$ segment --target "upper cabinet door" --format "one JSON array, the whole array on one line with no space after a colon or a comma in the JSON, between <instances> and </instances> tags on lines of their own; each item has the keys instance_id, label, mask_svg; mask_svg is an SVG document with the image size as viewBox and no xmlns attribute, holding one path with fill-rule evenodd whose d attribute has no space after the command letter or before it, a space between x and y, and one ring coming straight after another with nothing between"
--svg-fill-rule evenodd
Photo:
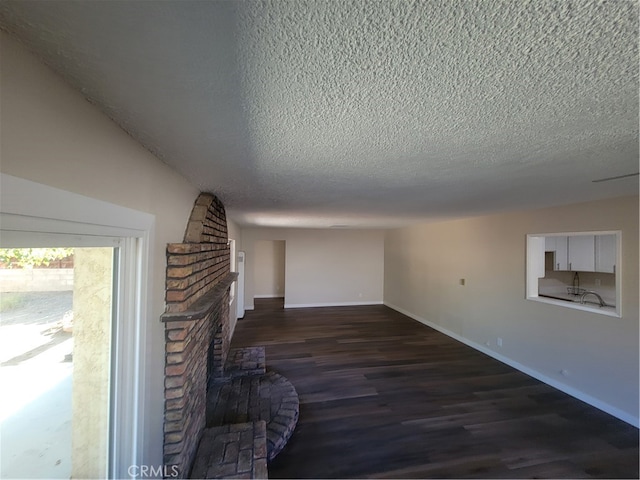
<instances>
[{"instance_id":1,"label":"upper cabinet door","mask_svg":"<svg viewBox=\"0 0 640 480\"><path fill-rule=\"evenodd\" d=\"M564 271L568 270L568 236L557 236L556 239L556 247L555 262L556 270Z\"/></svg>"},{"instance_id":2,"label":"upper cabinet door","mask_svg":"<svg viewBox=\"0 0 640 480\"><path fill-rule=\"evenodd\" d=\"M580 235L578 236L568 236L568 258L569 264L568 269L572 271L595 272L595 235Z\"/></svg>"},{"instance_id":3,"label":"upper cabinet door","mask_svg":"<svg viewBox=\"0 0 640 480\"><path fill-rule=\"evenodd\" d=\"M545 238L545 251L554 252L554 270L559 271L564 271L568 270L568 263L567 248L568 236L549 236Z\"/></svg>"},{"instance_id":4,"label":"upper cabinet door","mask_svg":"<svg viewBox=\"0 0 640 480\"><path fill-rule=\"evenodd\" d=\"M600 272L615 273L616 263L616 252L617 240L616 235L611 234L609 235L597 235L595 238L595 271Z\"/></svg>"}]
</instances>

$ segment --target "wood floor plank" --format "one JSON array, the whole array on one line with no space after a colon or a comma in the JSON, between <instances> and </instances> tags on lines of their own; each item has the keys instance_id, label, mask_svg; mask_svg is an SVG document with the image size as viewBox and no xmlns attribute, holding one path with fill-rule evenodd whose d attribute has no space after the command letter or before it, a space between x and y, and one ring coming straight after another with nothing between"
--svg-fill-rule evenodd
<instances>
[{"instance_id":1,"label":"wood floor plank","mask_svg":"<svg viewBox=\"0 0 640 480\"><path fill-rule=\"evenodd\" d=\"M232 347L266 346L267 368L288 377L300 395L300 417L291 441L269 467L269 478L638 478L639 447L637 429L384 306L295 309L282 309L282 300L263 299L237 325Z\"/></svg>"}]
</instances>

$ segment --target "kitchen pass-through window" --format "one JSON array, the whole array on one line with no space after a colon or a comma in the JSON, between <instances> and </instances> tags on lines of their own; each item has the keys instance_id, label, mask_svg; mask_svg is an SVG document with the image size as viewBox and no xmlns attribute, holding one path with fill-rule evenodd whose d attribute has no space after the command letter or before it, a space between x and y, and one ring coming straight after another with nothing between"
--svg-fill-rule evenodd
<instances>
[{"instance_id":1,"label":"kitchen pass-through window","mask_svg":"<svg viewBox=\"0 0 640 480\"><path fill-rule=\"evenodd\" d=\"M539 234L531 234L527 236L527 299L617 317L621 317L621 231L604 231L602 232L578 232Z\"/></svg>"}]
</instances>

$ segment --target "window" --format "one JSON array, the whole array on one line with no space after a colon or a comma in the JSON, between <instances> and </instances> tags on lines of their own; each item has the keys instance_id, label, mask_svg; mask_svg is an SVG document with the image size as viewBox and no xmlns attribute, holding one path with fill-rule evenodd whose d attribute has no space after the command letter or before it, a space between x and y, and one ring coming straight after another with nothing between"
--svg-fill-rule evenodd
<instances>
[{"instance_id":1,"label":"window","mask_svg":"<svg viewBox=\"0 0 640 480\"><path fill-rule=\"evenodd\" d=\"M116 320L113 307L119 303L113 281L118 278L118 246L102 247L15 249L1 250L3 262L0 266L0 348L2 392L0 398L1 443L0 462L2 477L65 478L104 478L108 476L112 363ZM48 260L54 255L64 255L64 263ZM106 245L114 243L105 238Z\"/></svg>"},{"instance_id":2,"label":"window","mask_svg":"<svg viewBox=\"0 0 640 480\"><path fill-rule=\"evenodd\" d=\"M621 260L621 231L603 231L601 232L567 232L547 234L527 234L527 299L617 317L621 317Z\"/></svg>"},{"instance_id":3,"label":"window","mask_svg":"<svg viewBox=\"0 0 640 480\"><path fill-rule=\"evenodd\" d=\"M0 248L65 247L88 249L103 253L102 261L113 265L109 275L111 295L110 299L108 365L108 432L104 447L99 446L104 456L104 475L97 471L96 476L127 478L129 465L141 465L143 426L145 421L144 400L146 326L149 240L153 232L154 216L3 174L0 177Z\"/></svg>"}]
</instances>

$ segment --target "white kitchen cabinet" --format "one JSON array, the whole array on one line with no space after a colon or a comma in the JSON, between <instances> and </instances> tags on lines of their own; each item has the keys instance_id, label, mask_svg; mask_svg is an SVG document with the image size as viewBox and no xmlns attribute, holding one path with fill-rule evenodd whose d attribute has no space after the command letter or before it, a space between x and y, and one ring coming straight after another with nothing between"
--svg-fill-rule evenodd
<instances>
[{"instance_id":1,"label":"white kitchen cabinet","mask_svg":"<svg viewBox=\"0 0 640 480\"><path fill-rule=\"evenodd\" d=\"M572 271L591 272L595 271L595 235L577 235L577 236L568 236L568 270Z\"/></svg>"},{"instance_id":2,"label":"white kitchen cabinet","mask_svg":"<svg viewBox=\"0 0 640 480\"><path fill-rule=\"evenodd\" d=\"M549 251L554 253L554 270L559 271L564 271L568 270L568 252L567 248L568 240L568 236L547 236L545 239L545 251Z\"/></svg>"},{"instance_id":3,"label":"white kitchen cabinet","mask_svg":"<svg viewBox=\"0 0 640 480\"><path fill-rule=\"evenodd\" d=\"M595 272L615 273L617 239L616 235L611 234L607 235L597 235L595 238Z\"/></svg>"}]
</instances>

